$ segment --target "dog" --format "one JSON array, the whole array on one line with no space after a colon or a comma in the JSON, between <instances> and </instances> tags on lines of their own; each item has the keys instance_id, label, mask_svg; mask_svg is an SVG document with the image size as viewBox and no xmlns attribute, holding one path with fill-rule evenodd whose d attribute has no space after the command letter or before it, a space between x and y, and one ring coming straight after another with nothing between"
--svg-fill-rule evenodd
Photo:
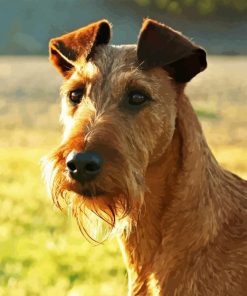
<instances>
[{"instance_id":1,"label":"dog","mask_svg":"<svg viewBox=\"0 0 247 296\"><path fill-rule=\"evenodd\" d=\"M247 296L247 182L222 168L217 162L207 144L197 117L184 91L188 82L207 67L206 52L180 33L163 24L151 19L144 19L138 39L137 45L109 45L111 34L111 24L104 19L49 41L50 61L65 78L61 91L62 97L62 107L61 118L64 128L63 138L60 147L48 157L45 167L45 175L50 193L56 206L62 209L67 206L71 209L83 234L93 240L98 240L94 235L102 220L106 237L112 233L116 233L128 272L128 295L205 296Z\"/></svg>"}]
</instances>

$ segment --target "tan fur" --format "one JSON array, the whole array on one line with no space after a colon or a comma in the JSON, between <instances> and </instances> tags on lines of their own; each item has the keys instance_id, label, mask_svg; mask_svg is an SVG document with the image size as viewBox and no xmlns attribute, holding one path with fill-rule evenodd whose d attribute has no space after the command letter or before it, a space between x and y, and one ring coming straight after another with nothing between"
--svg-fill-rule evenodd
<instances>
[{"instance_id":1,"label":"tan fur","mask_svg":"<svg viewBox=\"0 0 247 296\"><path fill-rule=\"evenodd\" d=\"M112 231L117 231L122 252L128 270L129 280L129 295L161 295L172 296L179 295L245 296L247 288L247 182L220 167L208 147L198 120L184 92L184 85L177 84L160 66L145 70L140 69L136 55L136 46L119 46L99 45L96 50L94 58L82 67L78 61L73 74L62 88L62 108L61 119L64 125L64 137L61 145L49 159L45 172L54 201L57 206L62 206L64 197L71 207L83 233L96 240L94 233L94 219L88 224L85 220L90 220L92 212L104 220L108 226L108 234ZM72 150L79 151L96 150L104 156L104 169L97 179L90 184L91 191L101 187L108 194L87 199L81 195L81 185L71 179L66 169L65 161L67 156ZM121 103L129 87L141 89L152 95L153 102L136 113L132 113L122 107ZM86 86L86 92L80 106L73 107L68 101L68 92L80 85Z\"/></svg>"}]
</instances>

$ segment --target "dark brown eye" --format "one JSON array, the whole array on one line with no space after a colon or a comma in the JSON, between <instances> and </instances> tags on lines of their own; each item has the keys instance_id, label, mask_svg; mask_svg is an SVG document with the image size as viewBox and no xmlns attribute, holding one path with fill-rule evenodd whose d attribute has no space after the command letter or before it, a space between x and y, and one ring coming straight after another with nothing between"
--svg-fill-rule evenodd
<instances>
[{"instance_id":1,"label":"dark brown eye","mask_svg":"<svg viewBox=\"0 0 247 296\"><path fill-rule=\"evenodd\" d=\"M83 88L79 88L79 89L74 90L69 93L69 98L72 104L75 105L79 104L81 101L84 93L84 89Z\"/></svg>"},{"instance_id":2,"label":"dark brown eye","mask_svg":"<svg viewBox=\"0 0 247 296\"><path fill-rule=\"evenodd\" d=\"M145 94L139 91L132 91L128 93L128 104L133 106L137 106L141 105L150 100L150 98Z\"/></svg>"}]
</instances>

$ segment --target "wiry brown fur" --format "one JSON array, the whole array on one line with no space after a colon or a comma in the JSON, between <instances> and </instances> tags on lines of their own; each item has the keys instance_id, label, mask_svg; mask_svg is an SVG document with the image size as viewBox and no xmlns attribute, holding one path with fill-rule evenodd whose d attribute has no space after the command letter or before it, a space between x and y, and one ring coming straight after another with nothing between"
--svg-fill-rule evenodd
<instances>
[{"instance_id":1,"label":"wiry brown fur","mask_svg":"<svg viewBox=\"0 0 247 296\"><path fill-rule=\"evenodd\" d=\"M88 226L86 222L92 212L99 216L110 226L109 230L122 229L118 233L120 245L129 275L129 295L182 295L245 296L247 288L247 182L220 167L208 147L197 118L184 92L184 86L175 82L162 68L154 67L148 70L141 70L136 55L136 46L116 46L102 45L97 47L93 60L85 63L79 60L72 75L62 88L62 112L61 119L64 126L64 137L61 145L49 159L45 172L55 204L59 206L64 196L73 209L73 212L83 233L95 238L93 233L95 225ZM87 185L92 192L97 189L102 189L107 194L93 198L82 197L82 186L70 178L65 165L66 158L72 150L78 151L97 150L103 155L104 161L103 171L96 180ZM140 89L151 95L153 101L138 112L127 110L122 103L127 90L132 88ZM80 106L72 107L68 100L68 92L81 85L86 85L86 92Z\"/></svg>"}]
</instances>

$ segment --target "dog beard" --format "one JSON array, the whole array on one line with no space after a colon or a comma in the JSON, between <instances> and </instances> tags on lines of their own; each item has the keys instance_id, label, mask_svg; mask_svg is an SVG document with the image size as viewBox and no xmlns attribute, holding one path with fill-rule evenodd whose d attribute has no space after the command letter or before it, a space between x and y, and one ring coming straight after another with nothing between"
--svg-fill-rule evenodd
<instances>
[{"instance_id":1,"label":"dog beard","mask_svg":"<svg viewBox=\"0 0 247 296\"><path fill-rule=\"evenodd\" d=\"M137 174L138 169L132 170L129 168L132 166L121 166L121 173L115 166L108 169L97 183L93 182L86 187L79 184L75 181L71 179L65 165L66 153L67 148L63 145L49 157L45 157L42 162L43 166L43 173L45 181L47 185L48 191L56 207L63 211L68 211L70 215L74 216L81 232L88 241L95 243L100 243L107 239L110 235L120 235L124 232L127 236L135 220L136 221L143 203L144 197L145 186L143 182L143 174ZM124 171L124 167L129 169Z\"/></svg>"}]
</instances>

